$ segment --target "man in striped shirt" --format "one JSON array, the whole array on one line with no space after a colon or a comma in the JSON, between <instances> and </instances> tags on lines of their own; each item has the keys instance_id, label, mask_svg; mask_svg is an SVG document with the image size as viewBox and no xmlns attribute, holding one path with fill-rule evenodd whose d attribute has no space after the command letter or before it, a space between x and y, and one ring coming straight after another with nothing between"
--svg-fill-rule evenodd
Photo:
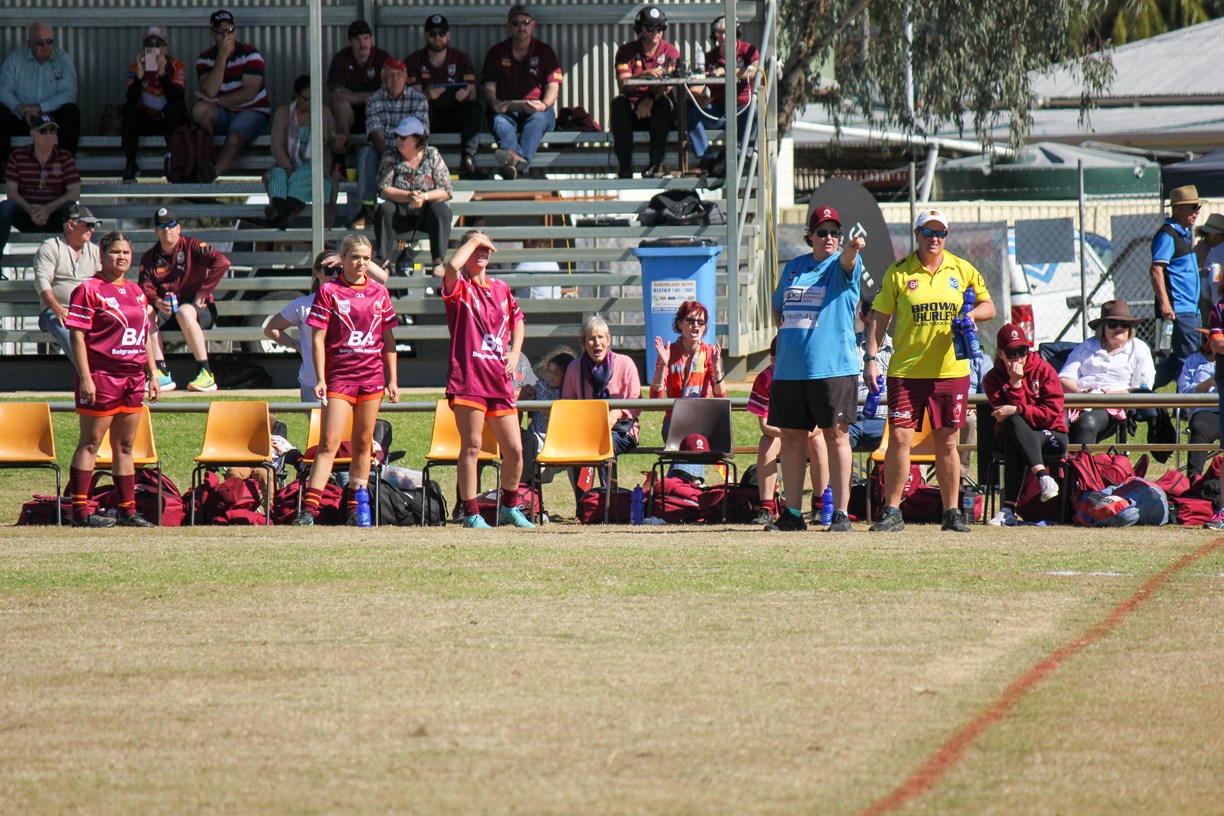
<instances>
[{"instance_id":1,"label":"man in striped shirt","mask_svg":"<svg viewBox=\"0 0 1224 816\"><path fill-rule=\"evenodd\" d=\"M62 230L71 206L80 196L80 175L73 156L57 144L59 129L55 120L47 114L40 114L32 123L29 132L33 143L16 149L10 154L6 168L5 188L7 199L0 203L0 258L14 227L24 233L55 233Z\"/></svg>"},{"instance_id":2,"label":"man in striped shirt","mask_svg":"<svg viewBox=\"0 0 1224 816\"><path fill-rule=\"evenodd\" d=\"M252 45L236 41L236 22L230 11L218 10L210 16L210 33L215 45L199 55L196 62L197 88L191 119L214 135L226 135L226 140L213 167L206 167L201 175L207 182L230 170L244 147L267 131L271 109L264 81L265 67L264 59Z\"/></svg>"}]
</instances>

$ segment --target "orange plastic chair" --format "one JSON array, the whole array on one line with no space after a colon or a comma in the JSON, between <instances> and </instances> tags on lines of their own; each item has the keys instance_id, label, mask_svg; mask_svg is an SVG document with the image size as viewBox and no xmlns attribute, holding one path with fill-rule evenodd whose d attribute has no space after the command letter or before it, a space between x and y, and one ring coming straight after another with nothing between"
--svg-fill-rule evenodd
<instances>
[{"instance_id":1,"label":"orange plastic chair","mask_svg":"<svg viewBox=\"0 0 1224 816\"><path fill-rule=\"evenodd\" d=\"M299 486L297 502L297 510L301 511L306 481L314 459L309 453L317 449L321 439L322 423L322 408L315 408L310 410L307 445L304 454L298 461L298 476ZM374 457L371 462L370 495L374 527L379 525L379 510L378 491L380 487L382 463ZM342 440L352 440L352 414L350 413L341 435ZM350 466L353 457L336 456L333 461L333 471L336 466Z\"/></svg>"},{"instance_id":2,"label":"orange plastic chair","mask_svg":"<svg viewBox=\"0 0 1224 816\"><path fill-rule=\"evenodd\" d=\"M147 405L142 405L137 431L133 446L132 456L135 467L150 470L158 475L157 525L162 525L162 469L152 429L151 413ZM99 446L94 469L101 471L109 471L113 466L113 454L109 427Z\"/></svg>"},{"instance_id":3,"label":"orange plastic chair","mask_svg":"<svg viewBox=\"0 0 1224 816\"><path fill-rule=\"evenodd\" d=\"M597 466L604 470L606 478L605 523L609 520L617 485L616 455L612 444L611 431L608 420L609 406L607 400L557 400L552 403L544 443L537 457L532 475L532 484L540 498L537 522L541 520L544 513L544 499L540 484L544 467Z\"/></svg>"},{"instance_id":4,"label":"orange plastic chair","mask_svg":"<svg viewBox=\"0 0 1224 816\"><path fill-rule=\"evenodd\" d=\"M936 460L934 442L932 434L932 426L928 417L921 430L916 430L914 434L910 449L910 464L933 464ZM886 418L883 436L879 447L870 453L870 460L878 467L882 467L888 447L891 428L891 421ZM871 489L869 480L866 497L867 520L873 519L871 503Z\"/></svg>"},{"instance_id":5,"label":"orange plastic chair","mask_svg":"<svg viewBox=\"0 0 1224 816\"><path fill-rule=\"evenodd\" d=\"M59 498L62 494L62 474L57 461L50 407L49 403L0 402L0 427L5 430L0 436L0 469L23 469L46 468L54 471L56 480L57 514L57 524L62 525L62 507Z\"/></svg>"},{"instance_id":6,"label":"orange plastic chair","mask_svg":"<svg viewBox=\"0 0 1224 816\"><path fill-rule=\"evenodd\" d=\"M461 444L455 414L446 399L440 399L436 403L429 451L425 455L426 463L422 476L422 527L425 521L426 493L431 468L438 466L456 466L461 448ZM496 485L500 487L501 456L499 446L487 423L483 429L481 450L477 457L478 473L478 494L481 474L485 467L494 467L496 477ZM500 511L500 489L497 500Z\"/></svg>"},{"instance_id":7,"label":"orange plastic chair","mask_svg":"<svg viewBox=\"0 0 1224 816\"><path fill-rule=\"evenodd\" d=\"M204 473L226 467L246 466L266 470L267 478L264 499L265 519L271 525L271 494L275 485L275 478L268 403L259 401L247 402L219 402L211 402L207 417L202 452L195 459L196 465L192 474L192 490L200 484ZM191 525L195 524L195 502L191 502Z\"/></svg>"}]
</instances>

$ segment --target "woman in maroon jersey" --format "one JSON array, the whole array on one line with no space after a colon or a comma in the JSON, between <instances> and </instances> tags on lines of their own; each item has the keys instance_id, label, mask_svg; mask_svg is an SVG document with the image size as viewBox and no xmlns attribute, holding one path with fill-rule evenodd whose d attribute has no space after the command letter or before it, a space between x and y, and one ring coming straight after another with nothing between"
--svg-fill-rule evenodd
<instances>
[{"instance_id":1,"label":"woman in maroon jersey","mask_svg":"<svg viewBox=\"0 0 1224 816\"><path fill-rule=\"evenodd\" d=\"M523 315L505 282L488 277L486 272L494 247L489 237L476 229L464 233L461 244L444 266L443 293L451 344L446 397L455 414L462 447L457 464L457 480L464 527L483 529L489 527L480 514L477 502L478 481L477 458L480 451L484 424L488 424L500 447L502 458L500 523L510 523L517 527L535 527L520 510L517 492L522 470L522 445L512 377L518 363L524 334Z\"/></svg>"},{"instance_id":2,"label":"woman in maroon jersey","mask_svg":"<svg viewBox=\"0 0 1224 816\"><path fill-rule=\"evenodd\" d=\"M131 241L122 232L110 232L100 240L101 270L72 291L65 327L70 331L72 351L78 373L74 380L75 401L81 433L70 466L69 489L73 506L73 526L108 527L116 525L116 519L89 512L87 503L97 452L106 431L110 430L113 455L112 471L119 501L117 524L146 528L154 525L135 510L135 471L132 452L144 399L155 403L160 393L148 323L147 300L139 284L124 277L132 262Z\"/></svg>"},{"instance_id":3,"label":"woman in maroon jersey","mask_svg":"<svg viewBox=\"0 0 1224 816\"><path fill-rule=\"evenodd\" d=\"M323 406L321 434L302 508L293 525L312 526L342 440L343 429L352 416L351 458L347 509L349 526L356 526L356 492L368 484L373 446L373 432L383 394L392 402L398 402L397 357L392 330L398 323L387 288L368 275L372 250L369 239L356 233L348 235L341 244L340 255L342 265L340 274L321 284L306 322L312 329L313 359L317 377L314 393Z\"/></svg>"}]
</instances>

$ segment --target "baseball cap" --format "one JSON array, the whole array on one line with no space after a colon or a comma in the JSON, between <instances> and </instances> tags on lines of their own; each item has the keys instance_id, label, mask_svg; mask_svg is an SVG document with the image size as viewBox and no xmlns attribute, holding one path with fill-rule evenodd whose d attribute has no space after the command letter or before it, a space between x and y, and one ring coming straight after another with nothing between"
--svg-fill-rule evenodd
<instances>
[{"instance_id":1,"label":"baseball cap","mask_svg":"<svg viewBox=\"0 0 1224 816\"><path fill-rule=\"evenodd\" d=\"M1023 348L1030 349L1030 342L1023 328L1013 323L1009 323L1002 326L997 335L997 348L1003 351L1011 351Z\"/></svg>"},{"instance_id":2,"label":"baseball cap","mask_svg":"<svg viewBox=\"0 0 1224 816\"><path fill-rule=\"evenodd\" d=\"M178 221L178 217L173 210L167 207L161 207L155 212L154 221L154 226L157 227L164 223L174 221Z\"/></svg>"},{"instance_id":3,"label":"baseball cap","mask_svg":"<svg viewBox=\"0 0 1224 816\"><path fill-rule=\"evenodd\" d=\"M384 70L407 72L406 63L400 59L392 57L385 60L383 64Z\"/></svg>"},{"instance_id":4,"label":"baseball cap","mask_svg":"<svg viewBox=\"0 0 1224 816\"><path fill-rule=\"evenodd\" d=\"M425 21L424 25L424 29L428 30L435 29L449 30L449 24L447 18L443 15L435 13L428 16Z\"/></svg>"},{"instance_id":5,"label":"baseball cap","mask_svg":"<svg viewBox=\"0 0 1224 816\"><path fill-rule=\"evenodd\" d=\"M168 44L168 35L165 28L161 26L154 25L147 28L144 37L144 47L157 47L157 44L149 41L151 40L161 40L163 43Z\"/></svg>"},{"instance_id":6,"label":"baseball cap","mask_svg":"<svg viewBox=\"0 0 1224 816\"><path fill-rule=\"evenodd\" d=\"M940 210L931 208L923 211L919 213L915 221L915 229L921 228L928 223L933 221L939 223L946 229L950 226L947 218Z\"/></svg>"},{"instance_id":7,"label":"baseball cap","mask_svg":"<svg viewBox=\"0 0 1224 816\"><path fill-rule=\"evenodd\" d=\"M57 133L59 128L58 124L52 116L46 113L42 113L34 117L31 121L30 128L30 132L40 131L47 127L52 127Z\"/></svg>"},{"instance_id":8,"label":"baseball cap","mask_svg":"<svg viewBox=\"0 0 1224 816\"><path fill-rule=\"evenodd\" d=\"M834 221L840 228L841 224L840 216L837 210L827 206L819 206L814 208L809 218L808 227L809 231L813 230L820 223L824 221Z\"/></svg>"},{"instance_id":9,"label":"baseball cap","mask_svg":"<svg viewBox=\"0 0 1224 816\"><path fill-rule=\"evenodd\" d=\"M96 218L88 208L78 203L71 204L67 211L67 220L73 220L80 221L93 226L97 226L102 223L100 219Z\"/></svg>"},{"instance_id":10,"label":"baseball cap","mask_svg":"<svg viewBox=\"0 0 1224 816\"><path fill-rule=\"evenodd\" d=\"M422 135L427 132L424 124L418 117L409 115L402 118L396 127L393 132L397 135L403 137L411 135Z\"/></svg>"},{"instance_id":11,"label":"baseball cap","mask_svg":"<svg viewBox=\"0 0 1224 816\"><path fill-rule=\"evenodd\" d=\"M232 25L236 25L234 16L228 10L217 10L210 17L210 28L215 28L224 23L228 23Z\"/></svg>"},{"instance_id":12,"label":"baseball cap","mask_svg":"<svg viewBox=\"0 0 1224 816\"><path fill-rule=\"evenodd\" d=\"M357 20L350 23L348 27L347 34L349 39L364 35L373 35L371 27L366 21L361 20Z\"/></svg>"},{"instance_id":13,"label":"baseball cap","mask_svg":"<svg viewBox=\"0 0 1224 816\"><path fill-rule=\"evenodd\" d=\"M706 453L710 452L710 445L708 439L703 435L695 433L686 436L680 445L680 451Z\"/></svg>"},{"instance_id":14,"label":"baseball cap","mask_svg":"<svg viewBox=\"0 0 1224 816\"><path fill-rule=\"evenodd\" d=\"M515 4L510 8L507 19L511 20L518 16L525 16L532 19L535 19L529 10L527 5L523 4Z\"/></svg>"}]
</instances>

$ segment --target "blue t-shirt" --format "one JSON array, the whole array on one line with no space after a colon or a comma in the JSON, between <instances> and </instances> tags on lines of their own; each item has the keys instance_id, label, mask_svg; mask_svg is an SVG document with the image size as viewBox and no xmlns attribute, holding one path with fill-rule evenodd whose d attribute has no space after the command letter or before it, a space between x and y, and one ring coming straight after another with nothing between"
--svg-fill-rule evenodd
<instances>
[{"instance_id":1,"label":"blue t-shirt","mask_svg":"<svg viewBox=\"0 0 1224 816\"><path fill-rule=\"evenodd\" d=\"M1154 264L1163 263L1167 264L1165 279L1168 293L1174 312L1179 314L1198 313L1198 304L1200 293L1200 281L1197 257L1192 251L1175 259L1175 240L1163 230L1159 230L1152 241L1152 258ZM1171 219L1167 219L1165 223L1182 236L1189 245L1194 244L1189 231Z\"/></svg>"},{"instance_id":2,"label":"blue t-shirt","mask_svg":"<svg viewBox=\"0 0 1224 816\"><path fill-rule=\"evenodd\" d=\"M775 380L805 380L858 375L861 370L856 348L854 319L859 300L862 269L862 255L856 256L854 268L848 273L840 267L841 253L837 252L822 261L817 261L809 254L792 259L784 269L772 298L773 308L782 313L782 323L779 329L775 367Z\"/></svg>"}]
</instances>

